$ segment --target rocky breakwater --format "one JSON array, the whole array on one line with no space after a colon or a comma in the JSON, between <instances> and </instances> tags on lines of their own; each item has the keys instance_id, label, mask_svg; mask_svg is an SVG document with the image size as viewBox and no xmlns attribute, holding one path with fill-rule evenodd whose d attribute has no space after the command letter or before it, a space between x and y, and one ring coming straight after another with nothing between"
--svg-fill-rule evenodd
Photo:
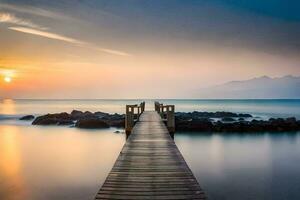
<instances>
[{"instance_id":1,"label":"rocky breakwater","mask_svg":"<svg viewBox=\"0 0 300 200\"><path fill-rule=\"evenodd\" d=\"M117 114L118 113L112 114L101 112L97 112L93 113L88 111L84 112L76 110L74 110L70 113L62 112L63 113L48 114L40 116L39 116L31 123L34 125L74 125L75 127L82 128L101 128L118 127L122 128L125 124L125 115Z\"/></svg>"},{"instance_id":2,"label":"rocky breakwater","mask_svg":"<svg viewBox=\"0 0 300 200\"><path fill-rule=\"evenodd\" d=\"M268 120L260 120L254 119L252 115L248 114L241 114L226 112L196 112L184 113L180 112L175 114L175 122L177 131L186 131L209 132L237 132L241 133L246 132L279 132L300 131L300 121L293 117L284 119L282 118L271 118Z\"/></svg>"}]
</instances>

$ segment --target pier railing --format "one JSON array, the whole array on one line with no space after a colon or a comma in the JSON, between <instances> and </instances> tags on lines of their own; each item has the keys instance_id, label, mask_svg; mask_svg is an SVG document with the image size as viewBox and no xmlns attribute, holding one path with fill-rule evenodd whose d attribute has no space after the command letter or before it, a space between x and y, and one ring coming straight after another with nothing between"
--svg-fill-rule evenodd
<instances>
[{"instance_id":1,"label":"pier railing","mask_svg":"<svg viewBox=\"0 0 300 200\"><path fill-rule=\"evenodd\" d=\"M174 133L175 131L175 106L173 105L165 105L161 103L157 102L154 103L155 111L159 113L164 122L165 122L168 129L170 133Z\"/></svg>"},{"instance_id":2,"label":"pier railing","mask_svg":"<svg viewBox=\"0 0 300 200\"><path fill-rule=\"evenodd\" d=\"M139 104L130 105L126 105L126 109L125 124L125 129L126 133L130 133L132 129L133 128L135 123L139 120L140 115L144 112L145 108L145 102L143 102L138 105Z\"/></svg>"}]
</instances>

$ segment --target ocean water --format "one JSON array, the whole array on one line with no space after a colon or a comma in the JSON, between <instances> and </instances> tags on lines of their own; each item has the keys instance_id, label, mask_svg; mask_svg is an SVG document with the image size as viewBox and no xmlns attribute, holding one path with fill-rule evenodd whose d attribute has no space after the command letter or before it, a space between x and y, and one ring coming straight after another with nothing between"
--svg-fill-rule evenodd
<instances>
[{"instance_id":1,"label":"ocean water","mask_svg":"<svg viewBox=\"0 0 300 200\"><path fill-rule=\"evenodd\" d=\"M79 110L100 111L112 113L125 113L125 104L136 104L142 101L146 101L146 109L153 109L154 100L115 100L117 99L109 100L110 99L104 100L13 100L7 99L5 100L0 100L0 116L2 118L16 115L19 116L28 114L32 114L36 115L59 112L70 112L75 109ZM172 99L168 100L158 100L163 103L175 105L177 112L188 112L196 110L201 111L208 111L212 112L219 111L226 111L242 113L247 113L264 117L287 117L294 116L300 118L300 100L294 99L276 100L179 100Z\"/></svg>"},{"instance_id":2,"label":"ocean water","mask_svg":"<svg viewBox=\"0 0 300 200\"><path fill-rule=\"evenodd\" d=\"M142 100L10 100L0 100L0 199L7 200L69 200L87 200L93 198L104 181L125 142L125 134L114 132L118 129L90 130L79 129L67 127L41 126L31 126L30 122L18 121L18 117L29 114L39 115L49 113L77 110L102 111L112 113L125 113L125 104L136 104ZM300 200L300 132L274 134L268 133L246 134L213 134L181 132L175 134L175 142L206 193L210 199L257 200L263 199L270 200ZM228 111L242 113L249 113L261 118L294 116L300 119L300 100L161 100L161 102L176 105L176 111ZM146 100L146 109L153 109L153 100Z\"/></svg>"}]
</instances>

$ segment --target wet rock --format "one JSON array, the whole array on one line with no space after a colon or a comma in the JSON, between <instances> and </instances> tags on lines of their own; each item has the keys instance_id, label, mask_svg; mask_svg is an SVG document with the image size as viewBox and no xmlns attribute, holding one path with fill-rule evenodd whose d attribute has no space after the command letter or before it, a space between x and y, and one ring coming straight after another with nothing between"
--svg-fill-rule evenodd
<instances>
[{"instance_id":1,"label":"wet rock","mask_svg":"<svg viewBox=\"0 0 300 200\"><path fill-rule=\"evenodd\" d=\"M289 117L291 118L287 118L286 121L288 123L296 123L297 121L295 117Z\"/></svg>"},{"instance_id":2,"label":"wet rock","mask_svg":"<svg viewBox=\"0 0 300 200\"><path fill-rule=\"evenodd\" d=\"M67 121L70 125L72 121L73 124L73 119L71 115L67 113L63 112L65 113L49 114L37 117L32 123L34 125L59 125L66 124Z\"/></svg>"},{"instance_id":3,"label":"wet rock","mask_svg":"<svg viewBox=\"0 0 300 200\"><path fill-rule=\"evenodd\" d=\"M83 112L82 111L74 110L71 112L71 116L75 119L81 118L83 116Z\"/></svg>"},{"instance_id":4,"label":"wet rock","mask_svg":"<svg viewBox=\"0 0 300 200\"><path fill-rule=\"evenodd\" d=\"M32 115L27 115L22 117L18 120L33 120L35 117Z\"/></svg>"},{"instance_id":5,"label":"wet rock","mask_svg":"<svg viewBox=\"0 0 300 200\"><path fill-rule=\"evenodd\" d=\"M254 119L250 121L245 121L244 117L240 117L238 121L237 121L231 117L223 117L221 121L211 122L209 118L198 118L191 113L177 113L175 120L176 130L181 131L216 132L241 132L239 133L248 132L272 132L295 131L300 131L300 121L298 121L293 117L284 119L282 118L272 118L268 120L264 120ZM246 117L249 115L242 115Z\"/></svg>"},{"instance_id":6,"label":"wet rock","mask_svg":"<svg viewBox=\"0 0 300 200\"><path fill-rule=\"evenodd\" d=\"M79 128L95 129L102 128L108 128L111 126L101 119L81 119L76 122L75 126Z\"/></svg>"},{"instance_id":7,"label":"wet rock","mask_svg":"<svg viewBox=\"0 0 300 200\"><path fill-rule=\"evenodd\" d=\"M109 114L107 113L98 111L98 112L93 113L98 117L101 118L109 116Z\"/></svg>"},{"instance_id":8,"label":"wet rock","mask_svg":"<svg viewBox=\"0 0 300 200\"><path fill-rule=\"evenodd\" d=\"M238 114L238 117L249 118L254 117L252 115L248 114Z\"/></svg>"},{"instance_id":9,"label":"wet rock","mask_svg":"<svg viewBox=\"0 0 300 200\"><path fill-rule=\"evenodd\" d=\"M92 118L98 118L94 113L87 111L84 112L76 110L73 110L70 115L71 115L72 118L76 120Z\"/></svg>"},{"instance_id":10,"label":"wet rock","mask_svg":"<svg viewBox=\"0 0 300 200\"><path fill-rule=\"evenodd\" d=\"M125 115L123 115L115 113L116 114L108 115L107 115L101 118L102 119L111 126L114 127L122 128L125 127Z\"/></svg>"},{"instance_id":11,"label":"wet rock","mask_svg":"<svg viewBox=\"0 0 300 200\"><path fill-rule=\"evenodd\" d=\"M110 114L102 112L96 112L94 113L87 111L84 112L76 110L74 110L69 114L64 112L64 113L49 114L37 117L32 123L34 125L70 125L75 124L76 120L80 124L81 122L86 123L86 121L94 122L100 119L104 122L109 125L109 126L122 128L125 127L125 115L117 114L118 113L112 114Z\"/></svg>"},{"instance_id":12,"label":"wet rock","mask_svg":"<svg viewBox=\"0 0 300 200\"><path fill-rule=\"evenodd\" d=\"M178 118L175 122L175 129L178 130L198 131L211 131L213 126L213 124L209 119L205 118L200 118L202 119L195 119L184 121L186 120L178 120Z\"/></svg>"},{"instance_id":13,"label":"wet rock","mask_svg":"<svg viewBox=\"0 0 300 200\"><path fill-rule=\"evenodd\" d=\"M57 123L57 125L74 125L74 121L72 120L59 120Z\"/></svg>"},{"instance_id":14,"label":"wet rock","mask_svg":"<svg viewBox=\"0 0 300 200\"><path fill-rule=\"evenodd\" d=\"M237 121L233 118L229 117L224 117L223 116L222 121L226 122L230 122Z\"/></svg>"},{"instance_id":15,"label":"wet rock","mask_svg":"<svg viewBox=\"0 0 300 200\"><path fill-rule=\"evenodd\" d=\"M192 112L186 112L188 113L182 112L176 112L175 115L177 118L186 119L190 119L207 118L221 118L232 117L230 118L238 117L242 117L246 118L251 117L253 116L249 114L240 114L229 112L201 112L196 111Z\"/></svg>"}]
</instances>

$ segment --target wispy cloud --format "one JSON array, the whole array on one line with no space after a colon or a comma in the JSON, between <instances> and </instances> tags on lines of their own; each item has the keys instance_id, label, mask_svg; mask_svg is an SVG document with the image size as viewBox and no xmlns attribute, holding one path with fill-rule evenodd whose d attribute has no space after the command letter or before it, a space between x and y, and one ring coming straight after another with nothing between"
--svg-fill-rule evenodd
<instances>
[{"instance_id":1,"label":"wispy cloud","mask_svg":"<svg viewBox=\"0 0 300 200\"><path fill-rule=\"evenodd\" d=\"M75 44L79 45L83 45L85 43L78 40L68 37L53 33L39 30L34 29L30 28L22 27L9 27L9 29L25 33L36 35L52 39L59 40Z\"/></svg>"},{"instance_id":2,"label":"wispy cloud","mask_svg":"<svg viewBox=\"0 0 300 200\"><path fill-rule=\"evenodd\" d=\"M40 8L29 6L21 5L17 5L0 3L0 9L2 9L16 12L40 16L55 19L72 19L72 18L57 12L47 10Z\"/></svg>"},{"instance_id":3,"label":"wispy cloud","mask_svg":"<svg viewBox=\"0 0 300 200\"><path fill-rule=\"evenodd\" d=\"M40 26L30 21L22 19L17 17L13 14L9 13L6 13L0 12L0 23L8 23L18 25L25 26L33 28L42 29L40 30L45 30L48 28Z\"/></svg>"},{"instance_id":4,"label":"wispy cloud","mask_svg":"<svg viewBox=\"0 0 300 200\"><path fill-rule=\"evenodd\" d=\"M46 31L39 30L31 28L23 27L9 27L10 30L12 30L28 34L30 34L39 36L44 37L51 39L58 40L66 42L82 47L98 51L104 52L110 54L122 56L129 56L131 55L125 52L112 49L98 47L86 42L69 37L54 33Z\"/></svg>"},{"instance_id":5,"label":"wispy cloud","mask_svg":"<svg viewBox=\"0 0 300 200\"><path fill-rule=\"evenodd\" d=\"M61 14L46 10L38 8L26 6L20 6L4 4L0 4L0 9L9 10L10 12L0 12L0 23L4 23L11 24L17 26L11 26L7 28L14 31L15 31L47 38L66 42L81 47L110 54L121 56L131 56L128 53L118 50L100 47L90 43L77 39L60 34L55 31L51 31L47 26L42 26L35 23L29 20L22 18L16 16L12 11L16 12L20 12L28 14L41 16L54 19L67 19L69 18Z\"/></svg>"}]
</instances>

